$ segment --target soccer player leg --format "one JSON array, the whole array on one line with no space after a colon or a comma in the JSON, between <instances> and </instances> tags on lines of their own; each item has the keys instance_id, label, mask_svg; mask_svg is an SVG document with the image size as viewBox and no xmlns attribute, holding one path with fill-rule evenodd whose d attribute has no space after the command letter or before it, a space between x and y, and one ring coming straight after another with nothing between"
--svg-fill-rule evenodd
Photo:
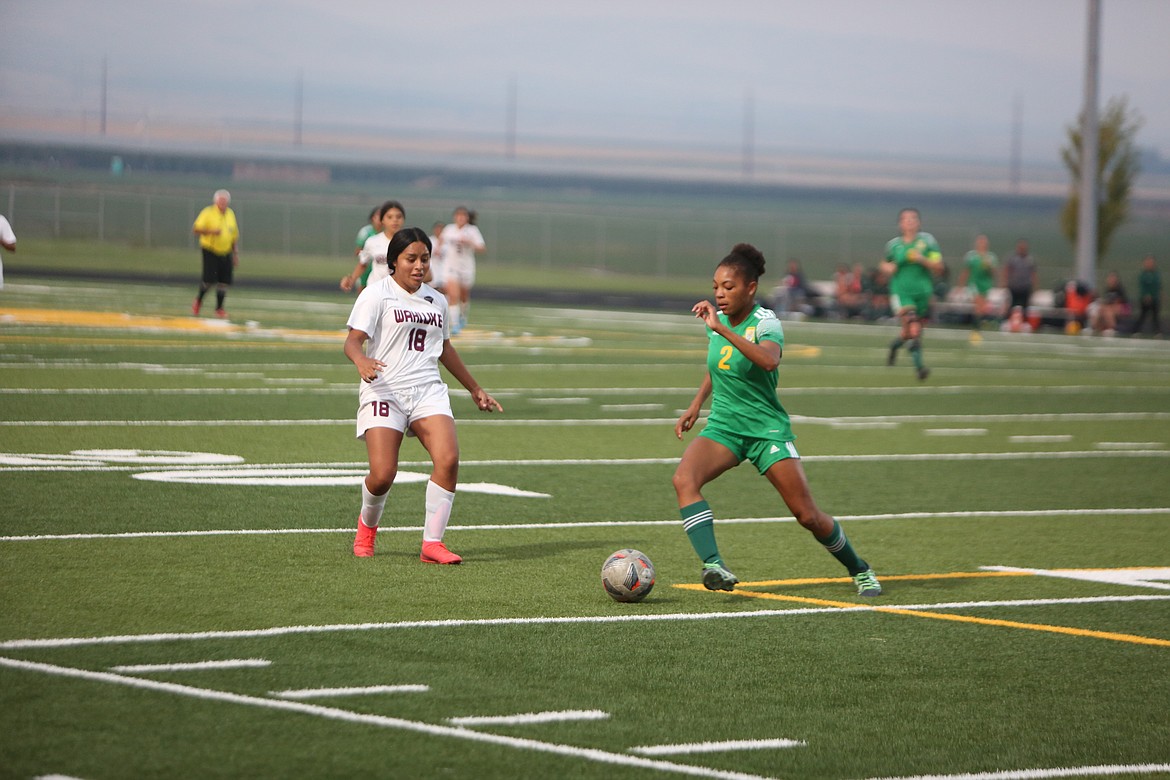
<instances>
[{"instance_id":1,"label":"soccer player leg","mask_svg":"<svg viewBox=\"0 0 1170 780\"><path fill-rule=\"evenodd\" d=\"M818 542L844 566L852 577L860 595L873 596L880 594L880 586L869 565L858 555L836 519L819 509L812 496L799 456L791 442L786 442L788 454L780 453L758 457L755 462L763 474L776 489L796 520L814 535Z\"/></svg>"},{"instance_id":2,"label":"soccer player leg","mask_svg":"<svg viewBox=\"0 0 1170 780\"><path fill-rule=\"evenodd\" d=\"M731 448L736 447L734 440L720 436L708 427L688 445L672 479L678 500L680 514L687 537L704 566L703 583L710 590L731 590L738 580L725 566L716 543L712 511L700 492L703 486L739 463L740 459Z\"/></svg>"},{"instance_id":3,"label":"soccer player leg","mask_svg":"<svg viewBox=\"0 0 1170 780\"><path fill-rule=\"evenodd\" d=\"M373 555L375 537L389 492L397 473L398 459L405 423L405 417L394 401L376 400L364 404L359 410L357 420L357 437L366 440L370 469L362 484L362 506L359 516L358 530L354 545L354 554L359 557L369 557Z\"/></svg>"},{"instance_id":4,"label":"soccer player leg","mask_svg":"<svg viewBox=\"0 0 1170 780\"><path fill-rule=\"evenodd\" d=\"M451 515L457 481L459 453L454 421L451 415L447 387L442 383L437 383L426 391L421 392L414 410L415 418L409 427L430 455L433 463L432 475L427 484L422 548L420 559L426 563L456 564L461 562L461 557L449 551L442 541Z\"/></svg>"},{"instance_id":5,"label":"soccer player leg","mask_svg":"<svg viewBox=\"0 0 1170 780\"><path fill-rule=\"evenodd\" d=\"M929 369L925 368L922 352L922 336L925 320L929 312L929 292L915 297L914 302L914 307L909 311L906 322L906 328L909 335L909 351L913 360L917 375L920 380L925 379L929 373Z\"/></svg>"},{"instance_id":6,"label":"soccer player leg","mask_svg":"<svg viewBox=\"0 0 1170 780\"><path fill-rule=\"evenodd\" d=\"M887 361L887 366L892 366L896 363L897 351L903 346L905 339L905 327L903 319L902 329L899 335L891 342L888 354ZM903 318L902 312L903 306L902 300L898 294L890 294L890 303L891 311L900 318Z\"/></svg>"}]
</instances>

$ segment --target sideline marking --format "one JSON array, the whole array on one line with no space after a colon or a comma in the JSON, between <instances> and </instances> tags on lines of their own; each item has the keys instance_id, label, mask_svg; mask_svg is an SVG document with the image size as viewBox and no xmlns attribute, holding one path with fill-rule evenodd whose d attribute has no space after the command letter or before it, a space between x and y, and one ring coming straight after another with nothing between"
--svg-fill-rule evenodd
<instances>
[{"instance_id":1,"label":"sideline marking","mask_svg":"<svg viewBox=\"0 0 1170 780\"><path fill-rule=\"evenodd\" d=\"M272 661L264 659L229 659L225 660L182 663L127 665L110 667L110 671L125 674L131 674L180 671L250 668L263 668L271 665Z\"/></svg>"},{"instance_id":2,"label":"sideline marking","mask_svg":"<svg viewBox=\"0 0 1170 780\"><path fill-rule=\"evenodd\" d=\"M667 745L643 746L630 748L629 752L650 756L657 755L676 755L746 750L777 749L782 749L808 746L804 740L778 739L750 740L740 740Z\"/></svg>"},{"instance_id":3,"label":"sideline marking","mask_svg":"<svg viewBox=\"0 0 1170 780\"><path fill-rule=\"evenodd\" d=\"M380 694L385 693L402 693L427 692L431 689L427 685L415 684L402 684L400 685L385 685L361 687L322 688L310 689L299 689L280 691L270 691L269 695L278 698L300 700L314 698Z\"/></svg>"},{"instance_id":4,"label":"sideline marking","mask_svg":"<svg viewBox=\"0 0 1170 780\"><path fill-rule=\"evenodd\" d=\"M769 780L760 776L619 754L601 750L493 734L452 726L438 725L392 717L361 713L313 704L252 696L230 692L93 671L0 657L0 666L90 681L108 683L195 698L314 716L333 720L377 726L443 737L452 737L465 740L578 758L600 763L621 765L723 780Z\"/></svg>"},{"instance_id":5,"label":"sideline marking","mask_svg":"<svg viewBox=\"0 0 1170 780\"><path fill-rule=\"evenodd\" d=\"M947 775L924 775L878 778L870 778L870 780L1044 780L1050 778L1139 774L1153 774L1170 772L1170 764L1140 764L1136 765L1105 765L1081 767L1042 769L1012 770L996 772L955 774Z\"/></svg>"},{"instance_id":6,"label":"sideline marking","mask_svg":"<svg viewBox=\"0 0 1170 780\"><path fill-rule=\"evenodd\" d=\"M953 572L926 574L886 575L881 576L881 582L895 581L930 580L971 578L1035 576L1039 570L995 568L994 570L974 572ZM742 587L753 587L845 583L852 583L852 577L833 577L831 578L809 578L778 580L770 580L738 583ZM689 589L706 589L701 585L686 584L674 586Z\"/></svg>"},{"instance_id":7,"label":"sideline marking","mask_svg":"<svg viewBox=\"0 0 1170 780\"><path fill-rule=\"evenodd\" d=\"M465 627L597 624L692 621L814 615L818 614L839 615L874 610L872 606L861 604L846 604L842 606L748 610L732 612L706 612L549 617L452 619L346 624L284 626L256 629L218 630L195 632L178 632L124 635L7 640L0 643L0 649L27 649L212 640L241 638L245 639L358 631L461 628ZM1051 599L1027 599L930 603L902 605L903 609L931 610L1169 601L1170 595L1140 594L1136 595L1076 597ZM694 588L696 585L673 585L679 588Z\"/></svg>"},{"instance_id":8,"label":"sideline marking","mask_svg":"<svg viewBox=\"0 0 1170 780\"><path fill-rule=\"evenodd\" d=\"M1093 517L1142 516L1170 514L1170 507L1143 507L1137 508L1074 509L1062 510L1002 510L947 512L918 512L836 516L839 521L862 521L913 519L965 519L970 518L1049 517L1084 516ZM353 527L333 528L219 529L180 531L152 531L18 535L0 536L0 542L125 539L175 537L277 535L354 533ZM678 526L678 520L645 520L634 519L619 521L573 521L533 523L466 525L450 525L448 531L494 531L629 527ZM789 523L796 522L793 517L757 517L753 518L719 518L720 525ZM418 533L423 526L387 526L380 528L380 533L403 532ZM847 581L840 577L825 581Z\"/></svg>"},{"instance_id":9,"label":"sideline marking","mask_svg":"<svg viewBox=\"0 0 1170 780\"><path fill-rule=\"evenodd\" d=\"M499 716L472 716L448 718L447 722L460 726L503 725L522 725L591 720L604 720L610 717L609 713L599 710L567 710L563 711L548 711Z\"/></svg>"}]
</instances>

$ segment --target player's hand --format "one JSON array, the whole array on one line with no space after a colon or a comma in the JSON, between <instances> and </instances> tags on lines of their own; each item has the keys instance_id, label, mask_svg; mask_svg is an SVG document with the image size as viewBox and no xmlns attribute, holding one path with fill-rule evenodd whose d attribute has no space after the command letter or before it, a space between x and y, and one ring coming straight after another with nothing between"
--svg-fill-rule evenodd
<instances>
[{"instance_id":1,"label":"player's hand","mask_svg":"<svg viewBox=\"0 0 1170 780\"><path fill-rule=\"evenodd\" d=\"M354 283L352 277L347 275L340 280L340 288L342 291L349 292L353 289Z\"/></svg>"},{"instance_id":2,"label":"player's hand","mask_svg":"<svg viewBox=\"0 0 1170 780\"><path fill-rule=\"evenodd\" d=\"M681 415L675 425L674 430L677 438L681 440L684 434L692 429L699 416L697 410L689 409Z\"/></svg>"},{"instance_id":3,"label":"player's hand","mask_svg":"<svg viewBox=\"0 0 1170 780\"><path fill-rule=\"evenodd\" d=\"M504 412L503 407L488 393L482 388L477 388L472 394L473 399L480 410L490 413L497 411Z\"/></svg>"},{"instance_id":4,"label":"player's hand","mask_svg":"<svg viewBox=\"0 0 1170 780\"><path fill-rule=\"evenodd\" d=\"M378 378L378 373L385 368L385 364L378 360L366 357L361 357L355 364L363 381L368 382L372 382Z\"/></svg>"},{"instance_id":5,"label":"player's hand","mask_svg":"<svg viewBox=\"0 0 1170 780\"><path fill-rule=\"evenodd\" d=\"M701 300L692 307L692 312L696 318L702 319L709 328L714 329L718 322L718 309L710 302L706 300Z\"/></svg>"}]
</instances>

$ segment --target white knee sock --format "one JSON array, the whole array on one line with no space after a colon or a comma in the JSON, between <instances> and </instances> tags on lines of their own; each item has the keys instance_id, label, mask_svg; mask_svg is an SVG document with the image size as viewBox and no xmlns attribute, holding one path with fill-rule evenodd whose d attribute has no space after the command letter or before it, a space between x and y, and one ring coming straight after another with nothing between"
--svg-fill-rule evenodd
<instances>
[{"instance_id":1,"label":"white knee sock","mask_svg":"<svg viewBox=\"0 0 1170 780\"><path fill-rule=\"evenodd\" d=\"M446 490L431 481L428 481L426 492L425 514L423 542L441 541L445 532L450 516L455 493Z\"/></svg>"},{"instance_id":2,"label":"white knee sock","mask_svg":"<svg viewBox=\"0 0 1170 780\"><path fill-rule=\"evenodd\" d=\"M387 499L389 491L381 496L370 493L363 479L362 488L362 507L360 515L363 524L369 527L374 528L378 527L385 503Z\"/></svg>"}]
</instances>

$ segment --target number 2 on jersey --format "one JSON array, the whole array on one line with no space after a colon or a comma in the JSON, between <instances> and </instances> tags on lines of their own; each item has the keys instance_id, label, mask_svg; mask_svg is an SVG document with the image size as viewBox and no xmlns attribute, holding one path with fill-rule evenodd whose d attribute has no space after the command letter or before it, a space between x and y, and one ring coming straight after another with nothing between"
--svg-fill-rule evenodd
<instances>
[{"instance_id":1,"label":"number 2 on jersey","mask_svg":"<svg viewBox=\"0 0 1170 780\"><path fill-rule=\"evenodd\" d=\"M730 370L730 366L729 362L735 349L730 345L725 345L720 348L720 359L717 365L719 369L725 371Z\"/></svg>"}]
</instances>

